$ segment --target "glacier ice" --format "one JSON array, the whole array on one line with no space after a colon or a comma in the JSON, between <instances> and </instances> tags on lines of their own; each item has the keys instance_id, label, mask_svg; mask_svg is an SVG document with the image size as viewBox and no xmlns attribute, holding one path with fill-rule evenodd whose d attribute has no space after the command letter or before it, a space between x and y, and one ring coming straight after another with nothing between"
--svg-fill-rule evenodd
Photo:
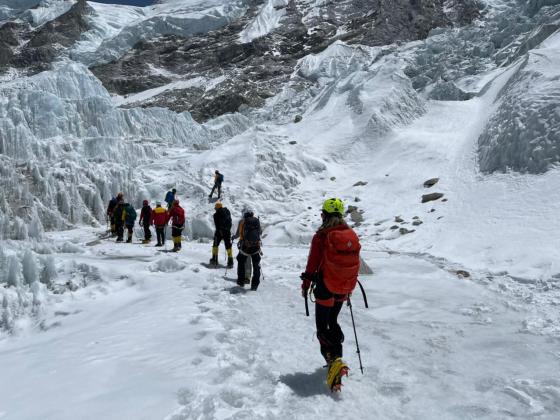
<instances>
[{"instance_id":1,"label":"glacier ice","mask_svg":"<svg viewBox=\"0 0 560 420\"><path fill-rule=\"evenodd\" d=\"M548 39L540 48L530 51L518 66L517 70L501 93L497 110L490 118L479 140L479 159L480 167L483 172L504 172L510 170L531 173L543 173L560 162L560 87L557 82L560 77L560 55L558 51L560 44L560 32Z\"/></svg>"}]
</instances>

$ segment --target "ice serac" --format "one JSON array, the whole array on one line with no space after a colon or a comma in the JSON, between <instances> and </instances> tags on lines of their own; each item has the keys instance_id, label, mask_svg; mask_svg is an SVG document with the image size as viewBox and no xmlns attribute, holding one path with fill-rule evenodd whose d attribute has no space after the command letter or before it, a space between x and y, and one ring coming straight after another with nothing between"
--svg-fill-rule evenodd
<instances>
[{"instance_id":1,"label":"ice serac","mask_svg":"<svg viewBox=\"0 0 560 420\"><path fill-rule=\"evenodd\" d=\"M483 133L479 139L479 161L481 170L488 173L512 170L529 173L542 173L560 163L560 87L558 83L560 76L560 33L557 32L541 45L541 47L533 50L517 65L518 69L500 95L497 109L489 120Z\"/></svg>"},{"instance_id":2,"label":"ice serac","mask_svg":"<svg viewBox=\"0 0 560 420\"><path fill-rule=\"evenodd\" d=\"M43 229L60 229L75 223L95 224L104 219L104 206L111 195L122 189L129 197L135 197L138 190L137 175L132 169L145 162L157 158L164 149L159 145L180 146L186 149L207 148L212 144L245 129L242 122L232 120L232 124L216 125L209 129L194 122L188 113L179 114L160 108L119 110L113 106L110 96L98 80L82 64L62 64L57 69L0 85L0 178L4 187L0 202L0 238L25 239L30 236L39 236Z\"/></svg>"}]
</instances>

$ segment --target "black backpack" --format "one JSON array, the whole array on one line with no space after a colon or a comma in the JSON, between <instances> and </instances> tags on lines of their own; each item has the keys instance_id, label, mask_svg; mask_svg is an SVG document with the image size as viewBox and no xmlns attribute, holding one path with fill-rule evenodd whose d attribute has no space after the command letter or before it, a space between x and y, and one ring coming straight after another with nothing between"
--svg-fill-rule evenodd
<instances>
[{"instance_id":1,"label":"black backpack","mask_svg":"<svg viewBox=\"0 0 560 420\"><path fill-rule=\"evenodd\" d=\"M219 173L221 174L218 175L217 181L220 185L224 180L224 178L223 174Z\"/></svg>"},{"instance_id":2,"label":"black backpack","mask_svg":"<svg viewBox=\"0 0 560 420\"><path fill-rule=\"evenodd\" d=\"M220 230L225 230L230 231L232 226L232 221L230 212L227 208L223 207L219 209L218 209L216 213L216 228Z\"/></svg>"},{"instance_id":3,"label":"black backpack","mask_svg":"<svg viewBox=\"0 0 560 420\"><path fill-rule=\"evenodd\" d=\"M261 228L259 219L255 217L249 217L245 219L243 229L243 236L242 251L249 253L254 253L260 250L261 242Z\"/></svg>"}]
</instances>

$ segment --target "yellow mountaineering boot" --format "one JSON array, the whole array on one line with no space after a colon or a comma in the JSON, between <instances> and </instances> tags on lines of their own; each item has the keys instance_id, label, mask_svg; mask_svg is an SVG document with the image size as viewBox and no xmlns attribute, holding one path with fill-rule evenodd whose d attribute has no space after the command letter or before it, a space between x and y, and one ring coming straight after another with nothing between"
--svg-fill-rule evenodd
<instances>
[{"instance_id":1,"label":"yellow mountaineering boot","mask_svg":"<svg viewBox=\"0 0 560 420\"><path fill-rule=\"evenodd\" d=\"M347 364L340 357L337 358L329 364L327 375L327 384L331 392L341 392L342 383L341 382L342 376L348 376L349 368Z\"/></svg>"}]
</instances>

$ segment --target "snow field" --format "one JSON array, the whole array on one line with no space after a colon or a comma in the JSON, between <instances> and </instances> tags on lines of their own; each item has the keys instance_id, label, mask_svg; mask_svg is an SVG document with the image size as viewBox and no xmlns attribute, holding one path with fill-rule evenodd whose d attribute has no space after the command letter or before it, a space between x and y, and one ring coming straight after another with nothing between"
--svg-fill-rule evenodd
<instances>
[{"instance_id":1,"label":"snow field","mask_svg":"<svg viewBox=\"0 0 560 420\"><path fill-rule=\"evenodd\" d=\"M31 325L17 337L0 341L0 369L11 381L0 381L0 395L11 395L0 403L0 412L8 419L45 418L67 419L76 418L141 419L312 418L349 415L354 418L491 419L513 416L551 419L557 417L560 406L556 343L548 337L525 332L522 327L529 308L511 306L513 302L474 280L459 278L433 262L412 256L365 251L364 256L376 273L361 279L369 297L370 309L366 310L358 292L353 297L354 313L365 372L360 374L348 309L344 307L339 320L345 333L345 357L352 370L341 395L332 395L324 385L325 372L315 336L313 315L306 319L298 276L305 264L307 248L280 246L264 246L263 269L264 277L257 293L238 288L233 271L206 269L199 264L209 259L211 244L185 243L180 254L161 254L152 246L117 244L108 240L85 247L94 237L87 229L53 235L54 242L80 238L81 254L60 255L64 263L87 264L97 269L100 281L64 295L47 307L42 334L31 334ZM28 404L28 391L42 387L38 404Z\"/></svg>"}]
</instances>

